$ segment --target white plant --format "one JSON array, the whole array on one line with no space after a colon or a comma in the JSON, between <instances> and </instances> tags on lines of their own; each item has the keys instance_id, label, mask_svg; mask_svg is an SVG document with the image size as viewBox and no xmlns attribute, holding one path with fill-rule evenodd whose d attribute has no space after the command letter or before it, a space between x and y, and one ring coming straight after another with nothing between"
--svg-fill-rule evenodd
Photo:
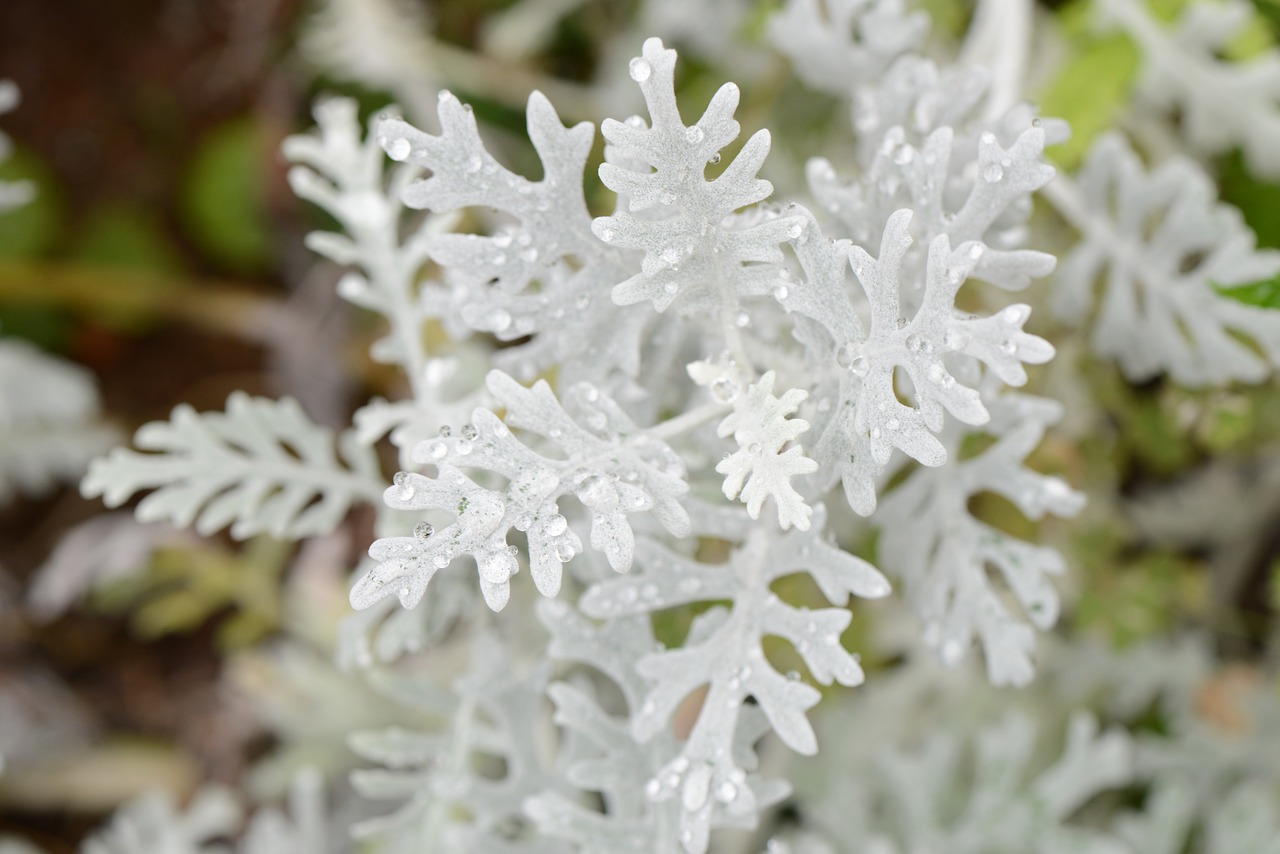
<instances>
[{"instance_id":1,"label":"white plant","mask_svg":"<svg viewBox=\"0 0 1280 854\"><path fill-rule=\"evenodd\" d=\"M1127 378L1140 382L1163 372L1183 385L1223 385L1232 381L1261 382L1280 364L1280 314L1224 296L1218 289L1248 284L1280 274L1280 251L1255 249L1255 239L1236 209L1216 201L1213 183L1195 163L1183 157L1165 161L1149 173L1121 136L1105 135L1096 142L1075 181L1053 184L1048 193L1066 219L1081 231L1081 242L1064 258L1056 277L1056 306L1063 317L1079 322L1094 311L1091 337L1096 352L1116 360ZM1096 301L1093 293L1098 280L1104 283Z\"/></svg>"},{"instance_id":2,"label":"white plant","mask_svg":"<svg viewBox=\"0 0 1280 854\"><path fill-rule=\"evenodd\" d=\"M1188 162L1170 161L1147 176L1124 144L1105 138L1073 185L1055 180L1044 149L1066 138L1065 126L1009 99L1024 43L985 70L941 65L924 56L925 17L892 0L791 0L766 29L805 81L845 100L854 135L848 159L812 157L803 169L812 199L773 199L768 129L740 138L738 86L723 84L695 121L680 114L675 51L651 37L626 67L648 114L604 122L600 185L615 196L602 211L589 169L596 130L587 122L566 126L544 93L529 95L524 118L542 176L535 181L498 161L471 106L441 90L432 131L390 115L361 127L354 102L335 98L316 105L317 131L285 142L293 190L333 215L339 230L309 235L308 246L347 269L338 292L387 323L371 355L402 372L404 399L369 401L340 434L313 424L297 403L233 395L222 414L180 408L92 467L82 490L119 506L141 491L138 518L288 540L332 534L355 507L373 508L373 543L350 579L352 614L340 632L337 670L305 670L334 702L315 728L327 751L352 699L376 688L395 694L421 726L359 726L349 745L367 763L351 780L359 796L396 805L353 829L370 851L707 852L723 829L750 830L792 791L770 739L803 756L818 753L819 686L858 686L868 677L855 650L865 599L885 599L898 578L925 646L955 671L976 639L994 685L1032 681L1037 633L1055 625L1061 606L1053 578L1069 569L1056 549L1004 533L970 506L981 493L1004 495L1027 520L1077 514L1084 496L1027 462L1063 407L1014 390L1056 351L1029 328L1032 302L1007 298L1055 270L1031 225L1032 196L1044 189L1083 237L1057 276L1063 297L1084 312L1096 277L1109 273L1096 342L1136 379L1164 371L1189 384L1263 378L1270 366L1231 335L1243 331L1271 361L1280 353L1271 314L1218 295L1215 286L1247 283L1279 270ZM1092 794L1128 784L1146 749L1079 713L1057 760L1036 762L1037 724L1013 712L973 737L948 731L872 751L878 775L850 787L868 832L849 841L885 852L1124 852L1118 837L1073 821ZM316 792L295 794L294 819L264 818L247 835L251 849L319 850ZM145 833L185 827L168 806L128 810L102 844ZM399 656L430 645L441 656L469 647L468 668L388 671ZM878 532L877 567L850 548L854 515ZM546 34L507 32L493 37L517 54ZM1195 733L1184 733L1172 765L1197 755ZM381 468L377 443L394 446L393 469Z\"/></svg>"}]
</instances>

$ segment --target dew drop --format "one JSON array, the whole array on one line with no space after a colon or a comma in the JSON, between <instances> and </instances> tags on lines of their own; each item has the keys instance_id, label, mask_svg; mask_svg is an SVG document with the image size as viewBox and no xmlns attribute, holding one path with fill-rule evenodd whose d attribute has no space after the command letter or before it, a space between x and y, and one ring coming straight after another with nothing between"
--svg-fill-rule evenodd
<instances>
[{"instance_id":1,"label":"dew drop","mask_svg":"<svg viewBox=\"0 0 1280 854\"><path fill-rule=\"evenodd\" d=\"M386 148L387 155L394 161L404 161L409 155L411 151L411 143L406 139L402 138L398 138L390 141Z\"/></svg>"},{"instance_id":2,"label":"dew drop","mask_svg":"<svg viewBox=\"0 0 1280 854\"><path fill-rule=\"evenodd\" d=\"M469 174L474 174L479 172L482 166L482 158L477 154L473 154L468 157L465 166L465 171Z\"/></svg>"},{"instance_id":3,"label":"dew drop","mask_svg":"<svg viewBox=\"0 0 1280 854\"><path fill-rule=\"evenodd\" d=\"M566 542L562 542L556 545L556 555L558 560L562 563L566 563L573 559L576 553L571 543Z\"/></svg>"},{"instance_id":4,"label":"dew drop","mask_svg":"<svg viewBox=\"0 0 1280 854\"><path fill-rule=\"evenodd\" d=\"M547 522L545 528L547 534L556 538L566 532L568 526L567 521L563 515L555 514Z\"/></svg>"},{"instance_id":5,"label":"dew drop","mask_svg":"<svg viewBox=\"0 0 1280 854\"><path fill-rule=\"evenodd\" d=\"M711 395L719 402L724 403L730 403L735 399L738 393L737 384L727 377L721 376L712 382L710 386Z\"/></svg>"},{"instance_id":6,"label":"dew drop","mask_svg":"<svg viewBox=\"0 0 1280 854\"><path fill-rule=\"evenodd\" d=\"M434 527L428 522L423 521L416 524L413 530L413 535L420 539L429 539L434 533Z\"/></svg>"},{"instance_id":7,"label":"dew drop","mask_svg":"<svg viewBox=\"0 0 1280 854\"><path fill-rule=\"evenodd\" d=\"M1003 177L1004 173L1002 167L997 163L992 162L985 166L982 171L982 176L984 180L990 183L994 183L1000 181Z\"/></svg>"},{"instance_id":8,"label":"dew drop","mask_svg":"<svg viewBox=\"0 0 1280 854\"><path fill-rule=\"evenodd\" d=\"M776 285L772 291L773 297L780 302L785 301L789 294L788 288L784 285Z\"/></svg>"},{"instance_id":9,"label":"dew drop","mask_svg":"<svg viewBox=\"0 0 1280 854\"><path fill-rule=\"evenodd\" d=\"M1015 340L1011 339L1006 339L1001 342L999 348L1001 352L1007 355L1012 355L1016 354L1018 348Z\"/></svg>"},{"instance_id":10,"label":"dew drop","mask_svg":"<svg viewBox=\"0 0 1280 854\"><path fill-rule=\"evenodd\" d=\"M721 160L721 156L719 152L715 152L708 159L708 163L713 165L718 164Z\"/></svg>"},{"instance_id":11,"label":"dew drop","mask_svg":"<svg viewBox=\"0 0 1280 854\"><path fill-rule=\"evenodd\" d=\"M1020 304L1008 306L1001 311L999 317L1005 323L1011 325L1019 325L1023 323L1028 319L1030 312L1029 306Z\"/></svg>"},{"instance_id":12,"label":"dew drop","mask_svg":"<svg viewBox=\"0 0 1280 854\"><path fill-rule=\"evenodd\" d=\"M439 436L443 438L449 438L452 434L452 430L451 426L446 424L441 426L438 432Z\"/></svg>"},{"instance_id":13,"label":"dew drop","mask_svg":"<svg viewBox=\"0 0 1280 854\"><path fill-rule=\"evenodd\" d=\"M695 125L686 129L685 136L689 144L695 145L701 142L704 138L704 133L702 129Z\"/></svg>"},{"instance_id":14,"label":"dew drop","mask_svg":"<svg viewBox=\"0 0 1280 854\"><path fill-rule=\"evenodd\" d=\"M634 81L642 83L646 81L650 78L652 71L650 63L642 57L634 57L629 64L629 75Z\"/></svg>"},{"instance_id":15,"label":"dew drop","mask_svg":"<svg viewBox=\"0 0 1280 854\"><path fill-rule=\"evenodd\" d=\"M491 312L488 317L489 325L492 331L500 333L505 331L510 328L513 319L510 313L504 309L498 308Z\"/></svg>"},{"instance_id":16,"label":"dew drop","mask_svg":"<svg viewBox=\"0 0 1280 854\"><path fill-rule=\"evenodd\" d=\"M859 355L853 358L849 366L850 372L859 377L866 377L869 372L870 365L868 360L864 355Z\"/></svg>"},{"instance_id":17,"label":"dew drop","mask_svg":"<svg viewBox=\"0 0 1280 854\"><path fill-rule=\"evenodd\" d=\"M750 325L750 315L744 311L740 311L735 315L734 322L738 328L744 328Z\"/></svg>"},{"instance_id":18,"label":"dew drop","mask_svg":"<svg viewBox=\"0 0 1280 854\"><path fill-rule=\"evenodd\" d=\"M472 424L468 423L462 427L461 432L462 438L469 441L473 441L478 438L479 434L477 429Z\"/></svg>"}]
</instances>

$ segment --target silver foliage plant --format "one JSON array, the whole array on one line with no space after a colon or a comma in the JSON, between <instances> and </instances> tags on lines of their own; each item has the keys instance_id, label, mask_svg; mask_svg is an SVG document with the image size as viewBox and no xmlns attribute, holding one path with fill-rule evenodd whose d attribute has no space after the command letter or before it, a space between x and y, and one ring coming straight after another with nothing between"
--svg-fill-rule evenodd
<instances>
[{"instance_id":1,"label":"silver foliage plant","mask_svg":"<svg viewBox=\"0 0 1280 854\"><path fill-rule=\"evenodd\" d=\"M776 200L764 172L772 139L762 128L739 144L738 87L725 83L689 124L675 100L676 53L652 37L628 66L648 114L601 123L606 150L597 177L617 198L608 214L592 218L585 185L594 127L564 124L546 96L528 98L528 133L543 169L537 181L509 170L485 146L473 111L446 90L439 95L437 134L387 116L362 129L353 102L334 98L316 105L317 131L286 142L292 188L331 214L341 230L310 234L308 246L347 269L339 293L387 321L372 356L403 371L409 398L371 401L341 435L311 423L296 403L232 396L225 413L197 414L185 406L91 468L82 489L114 506L147 489L138 517L246 537L263 532L292 539L332 532L354 506L376 507L376 540L354 575L338 661L355 668L389 662L451 632L473 638L473 665L452 687L400 686L441 729L358 733L350 743L359 756L388 767L352 779L361 795L404 802L394 814L354 826L386 851L707 851L716 828L749 828L791 788L764 768L759 746L770 733L799 755L820 749L809 716L828 685L859 686L865 673L843 636L857 616L851 600L886 598L898 578L924 645L955 667L977 639L992 683L1022 685L1033 677L1034 629L1052 627L1060 606L1050 578L1065 568L1057 551L995 531L969 514L969 498L987 490L1005 495L1029 518L1077 513L1083 500L1063 480L1034 472L1024 462L1060 411L1054 402L1014 392L1055 349L1026 328L1031 308L1006 297L1053 271L1053 257L1027 244L1031 196L1055 176L1043 153L1066 129L1024 105L991 106L981 70L940 67L910 52L924 36L923 19L893 2L835 3L831 21L811 2L791 2L770 29L804 78L828 86L839 68L858 143L850 177L818 157L807 168L811 198ZM853 553L838 523L853 512L881 532L880 569ZM153 803L123 816L95 850L114 851L169 807ZM1020 763L1031 736L1012 718L999 733ZM315 834L278 817L249 840ZM382 473L373 448L387 436L403 471ZM960 445L973 433L995 438L982 453L963 458ZM672 612L691 615L682 639L658 628ZM428 322L448 333L447 353L425 347ZM1079 722L1070 749L1084 750L1094 730ZM814 30L831 30L802 62ZM517 578L526 568L542 603Z\"/></svg>"}]
</instances>

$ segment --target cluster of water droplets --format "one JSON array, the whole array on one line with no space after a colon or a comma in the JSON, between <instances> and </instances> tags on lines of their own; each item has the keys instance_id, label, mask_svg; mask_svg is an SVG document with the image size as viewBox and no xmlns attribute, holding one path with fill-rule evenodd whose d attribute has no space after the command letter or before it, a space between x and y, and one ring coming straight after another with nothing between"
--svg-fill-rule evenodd
<instances>
[{"instance_id":1,"label":"cluster of water droplets","mask_svg":"<svg viewBox=\"0 0 1280 854\"><path fill-rule=\"evenodd\" d=\"M681 755L668 764L660 773L645 784L645 795L652 802L664 801L678 794L683 808L688 812L699 812L717 803L727 807L735 802L742 794L746 786L746 774L741 768L733 767L726 769L714 767L710 762L701 759L692 761Z\"/></svg>"}]
</instances>

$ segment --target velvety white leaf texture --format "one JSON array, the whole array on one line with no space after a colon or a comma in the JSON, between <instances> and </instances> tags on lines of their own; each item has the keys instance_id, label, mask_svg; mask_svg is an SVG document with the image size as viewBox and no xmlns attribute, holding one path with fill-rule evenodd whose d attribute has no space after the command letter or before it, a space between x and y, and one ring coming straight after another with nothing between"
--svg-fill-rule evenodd
<instances>
[{"instance_id":1,"label":"velvety white leaf texture","mask_svg":"<svg viewBox=\"0 0 1280 854\"><path fill-rule=\"evenodd\" d=\"M1072 517L1083 507L1083 497L1058 477L1042 475L1024 467L1025 457L1039 444L1046 426L1058 420L1059 408L1050 401L1007 393L991 402L996 414L987 430L998 440L979 455L934 469L918 468L882 502L875 516L881 529L880 558L885 568L902 579L902 587L923 625L925 642L948 665L959 663L976 635L984 649L989 677L996 684L1024 684L1034 675L1030 655L1035 639L1030 624L1043 630L1053 627L1059 612L1058 596L1048 576L1062 573L1066 565L1057 550L1019 540L973 517L968 509L971 498L987 491L1008 498L1028 519L1037 520L1047 513ZM987 572L996 570L1026 614L1026 622L1011 614L1001 590L993 585ZM950 452L957 451L962 434L953 429L947 437Z\"/></svg>"},{"instance_id":2,"label":"velvety white leaf texture","mask_svg":"<svg viewBox=\"0 0 1280 854\"><path fill-rule=\"evenodd\" d=\"M645 538L637 543L640 574L595 584L579 603L586 615L607 620L649 613L678 605L707 601L728 601L730 606L714 608L699 616L682 648L651 653L639 659L636 670L650 682L649 691L631 718L631 732L642 743L665 730L682 699L704 684L708 690L693 728L679 755L655 775L650 794L654 800L681 799L681 828L689 834L686 851L703 851L712 813L722 807L737 815L755 811L754 802L741 787L743 769L734 762L729 748L747 697L753 697L778 736L792 749L809 755L817 750L816 738L805 714L819 699L819 692L803 680L778 673L765 657L760 643L765 635L781 636L793 645L818 683L858 685L864 676L856 660L841 646L839 637L853 616L843 605L850 595L876 598L889 594L889 584L872 566L822 540L825 509L815 508L812 531L794 530L779 536L755 525L725 563L708 566ZM787 604L768 588L775 579L797 572L808 572L834 607L810 611ZM733 797L712 797L717 791Z\"/></svg>"},{"instance_id":3,"label":"velvety white leaf texture","mask_svg":"<svg viewBox=\"0 0 1280 854\"><path fill-rule=\"evenodd\" d=\"M912 211L904 209L892 215L885 229L878 259L844 241L826 242L811 221L807 228L814 236L796 247L806 280L787 294L784 306L815 321L826 333L810 339L810 347L825 354L824 381L815 394L835 402L816 429L820 437L812 455L822 467L842 479L849 503L859 514L868 515L875 507L875 478L897 448L926 466L944 464L947 453L934 434L943 428L945 412L965 424L983 424L990 418L977 390L955 378L956 367L979 363L1006 383L1019 386L1027 381L1023 363L1042 364L1055 352L1049 342L1021 330L1031 311L1026 305L1012 305L989 317L962 317L954 308L955 294L985 254L981 243L967 242L953 250L945 233L929 245L923 293L913 317L906 318L903 293L911 284L902 280L902 261L911 244L909 233ZM849 265L869 305L866 329L845 285L845 265ZM905 378L910 384L912 404L903 403L896 392Z\"/></svg>"},{"instance_id":4,"label":"velvety white leaf texture","mask_svg":"<svg viewBox=\"0 0 1280 854\"><path fill-rule=\"evenodd\" d=\"M455 338L482 331L508 341L532 336L532 340L499 352L494 363L526 380L551 365L564 365L566 380L599 382L615 367L633 375L638 368L638 352L649 315L644 311L619 309L608 300L609 288L629 273L628 254L602 244L593 234L583 192L583 171L595 133L587 122L565 129L550 102L538 91L530 95L527 112L529 136L542 162L544 176L535 182L507 170L483 146L472 110L446 91L439 98L440 135L427 134L398 119L381 122L377 136L390 157L429 169L431 177L408 186L402 194L406 206L447 212L467 208L501 212L511 218L486 235L446 233L431 235L426 242L430 257L446 271L445 282L426 286L421 304L428 315L440 317Z\"/></svg>"},{"instance_id":5,"label":"velvety white leaf texture","mask_svg":"<svg viewBox=\"0 0 1280 854\"><path fill-rule=\"evenodd\" d=\"M285 157L294 164L287 176L296 195L323 208L339 222L344 232L311 232L307 237L308 247L338 264L356 266L338 281L338 294L352 303L382 315L389 324L389 333L374 343L369 353L377 361L400 366L416 391L425 380L426 360L421 334L426 315L417 307L417 274L427 259L427 244L433 233L448 226L447 220L428 218L402 239L398 230L402 211L398 196L412 173L402 169L385 179L382 154L372 133L364 134L358 121L356 103L351 99L334 98L318 102L314 110L318 132L288 137L281 148Z\"/></svg>"},{"instance_id":6,"label":"velvety white leaf texture","mask_svg":"<svg viewBox=\"0 0 1280 854\"><path fill-rule=\"evenodd\" d=\"M229 526L232 536L242 539L261 533L292 539L328 533L340 523L354 504L376 502L381 490L381 475L371 449L356 442L350 433L336 439L330 431L310 422L295 400L274 401L237 392L228 397L226 413L197 413L187 405L176 406L169 422L152 422L138 429L133 442L145 453L120 448L93 462L80 487L86 497L101 496L108 506L119 506L139 491L154 490L139 503L136 513L140 521L166 521L207 534Z\"/></svg>"},{"instance_id":7,"label":"velvety white leaf texture","mask_svg":"<svg viewBox=\"0 0 1280 854\"><path fill-rule=\"evenodd\" d=\"M968 99L951 91L949 79L934 81L935 67L920 59L923 78L939 88L900 93L893 89L876 96L886 98L885 111L919 100L916 112L910 115L883 114L882 122L899 121L865 137L862 172L856 180L843 179L826 159L814 158L808 163L807 176L819 209L837 224L827 231L866 247L882 241L884 226L897 209L912 208L912 235L920 248L903 259L912 279L923 271L925 251L935 237L946 234L954 247L966 241L981 241L984 250L972 276L1008 290L1019 290L1054 270L1053 256L1024 247L1032 194L1050 181L1055 170L1044 162L1044 149L1057 125L1037 119L1030 108L1017 108L997 122L973 122L967 115L984 88L979 73L961 77L971 95ZM957 125L930 122L938 110L956 110ZM879 107L859 116L882 114Z\"/></svg>"},{"instance_id":8,"label":"velvety white leaf texture","mask_svg":"<svg viewBox=\"0 0 1280 854\"><path fill-rule=\"evenodd\" d=\"M613 298L620 306L649 301L662 312L679 299L685 311L703 308L735 309L741 297L766 295L779 279L776 265L784 259L779 245L798 235L800 224L794 217L769 213L735 218L736 211L764 200L772 193L772 184L756 176L769 150L770 138L766 129L755 133L717 177L706 180L708 162L719 163L721 149L738 137L740 126L732 117L739 100L739 89L730 82L719 89L696 124L684 125L674 95L675 51L664 48L660 39L647 39L641 55L630 62L631 75L643 91L651 122L635 117L625 122L605 120L601 131L619 157L635 166L607 162L600 167L600 178L607 187L627 199L627 209L593 221L592 230L606 244L644 251L640 272L614 287Z\"/></svg>"},{"instance_id":9,"label":"velvety white leaf texture","mask_svg":"<svg viewBox=\"0 0 1280 854\"><path fill-rule=\"evenodd\" d=\"M481 589L491 608L502 609L510 595L508 579L518 571L517 548L506 541L512 527L525 532L529 543L529 567L539 591L550 597L560 589L561 566L583 550L583 542L560 511L558 500L572 494L590 513L590 542L619 573L630 569L634 539L627 514L648 511L673 534L688 532L688 518L678 499L688 490L681 460L666 444L640 431L615 402L590 384L575 385L568 398L573 414L564 407L544 380L527 389L502 372L492 371L487 380L489 392L506 411L505 422L486 409L477 409L459 435L440 436L419 446L416 453L419 462L437 467L435 478L402 471L385 497L390 506L406 510L443 510L457 520L437 533L424 527L417 536L379 539L369 553L379 564L357 582L350 595L354 607L363 608L394 592L409 609L420 601L433 575L460 556L473 556L479 570ZM464 474L462 468L481 469L507 480L502 492L487 488ZM529 433L531 442L546 441L566 456L561 459L538 453L513 435L511 426Z\"/></svg>"},{"instance_id":10,"label":"velvety white leaf texture","mask_svg":"<svg viewBox=\"0 0 1280 854\"><path fill-rule=\"evenodd\" d=\"M548 666L542 665L521 670L494 636L478 635L473 641L469 668L454 682L454 707L446 711L445 725L433 731L382 730L358 733L350 745L363 758L386 766L358 770L351 775L352 787L369 799L403 801L395 812L361 821L351 831L356 840L377 840L384 850L395 852L436 851L492 851L510 854L556 854L555 843L524 833L523 804L531 796L560 788L540 754L535 733L542 722ZM492 759L501 758L503 773L496 778L480 771Z\"/></svg>"},{"instance_id":11,"label":"velvety white leaf texture","mask_svg":"<svg viewBox=\"0 0 1280 854\"><path fill-rule=\"evenodd\" d=\"M553 684L550 694L556 705L556 722L577 739L567 770L567 779L585 793L603 792L609 806L608 817L554 795L540 799L534 816L540 827L555 836L574 840L593 853L622 850L705 850L709 830L719 827L753 828L757 810L766 809L786 795L786 783L760 777L755 745L771 726L758 708L744 707L727 748L735 767L689 823L682 820L685 799L664 796L658 775L684 772L692 766L681 755L683 745L668 728L638 740L629 722L642 713L648 682L633 666L636 658L650 653L656 646L647 615L626 616L597 625L559 600L541 603L540 616L552 635L551 653L565 662L578 662L607 675L625 695L627 716L611 715L578 684ZM711 784L709 766L697 772L695 788Z\"/></svg>"},{"instance_id":12,"label":"velvety white leaf texture","mask_svg":"<svg viewBox=\"0 0 1280 854\"><path fill-rule=\"evenodd\" d=\"M815 472L817 463L805 456L799 445L793 443L809 426L805 420L791 417L808 393L801 389L790 389L779 398L772 395L776 375L771 371L747 387L744 394L734 396L734 409L718 426L720 437L732 436L739 448L716 465L716 472L726 475L722 491L728 499L742 498L752 519L758 518L765 499L772 497L776 503L779 523L784 531L793 525L802 530L808 530L812 510L790 483L792 477Z\"/></svg>"},{"instance_id":13,"label":"velvety white leaf texture","mask_svg":"<svg viewBox=\"0 0 1280 854\"><path fill-rule=\"evenodd\" d=\"M876 773L864 775L882 815L899 815L910 818L884 827L887 851L904 853L942 849L957 854L1018 854L1029 851L1123 854L1104 834L1066 823L1071 814L1093 795L1126 785L1132 778L1132 746L1123 732L1100 733L1096 719L1084 712L1072 718L1061 755L1049 769L1039 770L1034 757L1036 726L1028 717L1012 714L978 732L971 745L962 744L956 733L933 732L918 750L883 748L876 754Z\"/></svg>"},{"instance_id":14,"label":"velvety white leaf texture","mask_svg":"<svg viewBox=\"0 0 1280 854\"><path fill-rule=\"evenodd\" d=\"M1280 251L1255 249L1255 239L1236 209L1217 201L1211 180L1193 161L1174 157L1148 172L1122 137L1112 134L1098 139L1076 179L1074 192L1068 184L1055 191L1059 209L1082 231L1080 243L1065 258L1055 279L1055 306L1062 316L1079 322L1093 313L1092 342L1097 353L1116 360L1125 376L1137 383L1164 372L1180 384L1194 386L1263 381L1280 361L1280 312L1249 306L1216 293L1214 285L1232 286L1269 278L1280 273ZM1095 285L1100 282L1100 295L1094 300Z\"/></svg>"}]
</instances>

